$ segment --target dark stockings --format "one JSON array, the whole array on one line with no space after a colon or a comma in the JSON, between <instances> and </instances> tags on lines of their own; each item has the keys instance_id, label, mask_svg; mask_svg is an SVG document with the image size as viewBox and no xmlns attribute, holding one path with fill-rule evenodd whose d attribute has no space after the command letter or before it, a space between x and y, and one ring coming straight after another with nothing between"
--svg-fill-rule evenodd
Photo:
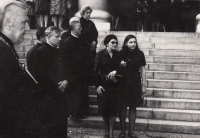
<instances>
[{"instance_id":1,"label":"dark stockings","mask_svg":"<svg viewBox=\"0 0 200 138\"><path fill-rule=\"evenodd\" d=\"M103 114L103 119L105 127L105 135L108 135L109 137L113 137L113 129L116 118L116 115L112 115L110 116Z\"/></svg>"},{"instance_id":2,"label":"dark stockings","mask_svg":"<svg viewBox=\"0 0 200 138\"><path fill-rule=\"evenodd\" d=\"M134 126L135 126L136 114L136 109L134 106L133 108L129 108L129 118L128 116L129 122L129 134L133 134ZM124 134L125 134L125 127L126 117L127 107L123 107L120 112L120 119L121 133Z\"/></svg>"}]
</instances>

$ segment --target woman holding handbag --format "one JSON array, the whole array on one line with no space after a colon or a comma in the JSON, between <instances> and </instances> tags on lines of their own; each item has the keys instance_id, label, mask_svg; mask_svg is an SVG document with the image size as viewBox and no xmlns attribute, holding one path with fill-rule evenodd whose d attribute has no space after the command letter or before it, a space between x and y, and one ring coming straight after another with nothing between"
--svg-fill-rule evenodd
<instances>
[{"instance_id":1,"label":"woman holding handbag","mask_svg":"<svg viewBox=\"0 0 200 138\"><path fill-rule=\"evenodd\" d=\"M129 107L129 129L128 136L131 138L137 138L134 134L133 132L136 118L136 107L137 107L141 104L142 98L142 94L144 94L146 90L146 74L145 67L146 63L145 58L143 52L139 50L136 37L133 35L128 35L125 39L123 45L121 53L122 54L121 69L121 74L123 75L122 84L122 89L120 93L120 121L121 131L120 138L125 138L126 133L125 130L125 124L127 107Z\"/></svg>"}]
</instances>

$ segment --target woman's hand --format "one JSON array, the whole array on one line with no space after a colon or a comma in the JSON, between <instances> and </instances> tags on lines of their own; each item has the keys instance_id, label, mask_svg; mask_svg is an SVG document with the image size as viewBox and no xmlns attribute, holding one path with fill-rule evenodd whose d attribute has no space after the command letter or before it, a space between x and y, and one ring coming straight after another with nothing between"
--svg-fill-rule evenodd
<instances>
[{"instance_id":1,"label":"woman's hand","mask_svg":"<svg viewBox=\"0 0 200 138\"><path fill-rule=\"evenodd\" d=\"M108 74L108 78L112 80L115 80L115 76L117 72L115 71L113 71Z\"/></svg>"},{"instance_id":2,"label":"woman's hand","mask_svg":"<svg viewBox=\"0 0 200 138\"><path fill-rule=\"evenodd\" d=\"M98 86L97 91L97 92L99 95L103 95L103 93L101 92L105 91L103 87L102 86Z\"/></svg>"},{"instance_id":3,"label":"woman's hand","mask_svg":"<svg viewBox=\"0 0 200 138\"><path fill-rule=\"evenodd\" d=\"M121 60L121 64L120 62L121 66L126 67L126 62L122 61Z\"/></svg>"},{"instance_id":4,"label":"woman's hand","mask_svg":"<svg viewBox=\"0 0 200 138\"><path fill-rule=\"evenodd\" d=\"M145 94L146 90L146 85L142 84L142 94Z\"/></svg>"}]
</instances>

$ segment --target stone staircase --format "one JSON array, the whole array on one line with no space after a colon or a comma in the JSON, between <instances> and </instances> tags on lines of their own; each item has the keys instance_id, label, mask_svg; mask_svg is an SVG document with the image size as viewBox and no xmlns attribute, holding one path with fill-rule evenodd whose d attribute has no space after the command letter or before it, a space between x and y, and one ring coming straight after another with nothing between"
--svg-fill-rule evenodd
<instances>
[{"instance_id":1,"label":"stone staircase","mask_svg":"<svg viewBox=\"0 0 200 138\"><path fill-rule=\"evenodd\" d=\"M145 96L146 103L144 107L137 107L137 117L135 130L138 131L159 132L184 134L195 135L200 135L200 40L194 37L194 33L178 33L138 32L113 32L103 31L99 33L98 44L98 51L104 48L102 42L105 36L111 33L116 34L119 40L119 48L120 50L124 39L128 34L132 34L136 36L138 40L139 47L144 53L146 58L147 84L148 87ZM76 122L69 119L69 127L75 127L100 128L104 128L102 118L98 113L96 90L94 86L89 87L90 111L90 117ZM15 47L20 58L20 62L24 63L26 62L25 58L28 51L36 42L35 30L31 30L26 33L24 42L18 46ZM115 125L115 129L120 129L119 120L118 117Z\"/></svg>"},{"instance_id":2,"label":"stone staircase","mask_svg":"<svg viewBox=\"0 0 200 138\"><path fill-rule=\"evenodd\" d=\"M174 133L196 135L200 135L200 64L200 40L194 37L194 33L163 33L141 32L101 32L99 38L99 43L98 50L103 49L102 42L106 35L112 33L118 36L119 42L119 48L120 50L124 39L128 34L133 34L137 37L139 46L144 53L146 57L147 84L148 86L145 96L145 100L146 102L145 107L137 107L136 131L162 132L169 133ZM94 86L89 87L90 109L90 117L86 119L75 122L70 120L68 125L75 127L104 128L102 117L98 113L96 90ZM120 129L119 120L118 117L115 125L115 129Z\"/></svg>"}]
</instances>

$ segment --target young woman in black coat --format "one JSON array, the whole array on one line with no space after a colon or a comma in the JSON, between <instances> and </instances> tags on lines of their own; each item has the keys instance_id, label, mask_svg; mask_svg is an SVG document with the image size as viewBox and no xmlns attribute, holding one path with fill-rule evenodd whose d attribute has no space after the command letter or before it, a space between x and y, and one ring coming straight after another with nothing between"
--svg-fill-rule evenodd
<instances>
[{"instance_id":1,"label":"young woman in black coat","mask_svg":"<svg viewBox=\"0 0 200 138\"><path fill-rule=\"evenodd\" d=\"M101 113L102 113L103 119L105 126L105 138L113 138L113 128L116 117L117 112L118 114L118 110L119 88L119 80L116 76L116 72L117 74L120 64L120 56L118 51L116 51L116 46L117 48L118 41L116 36L111 34L111 35L106 36L105 41L104 39L104 44L106 48L98 53L95 59L95 63L94 72L96 79L97 96L98 100L98 108Z\"/></svg>"},{"instance_id":2,"label":"young woman in black coat","mask_svg":"<svg viewBox=\"0 0 200 138\"><path fill-rule=\"evenodd\" d=\"M120 120L121 132L120 137L123 138L125 137L125 123L126 117L127 107L129 107L129 129L128 136L132 138L136 138L136 137L133 132L136 118L136 109L140 104L141 97L144 92L145 94L146 88L146 74L145 67L146 63L145 58L143 52L139 50L136 37L133 35L128 35L125 39L123 45L121 53L122 53L121 62L121 74L123 75L122 84L122 89L120 92Z\"/></svg>"}]
</instances>

